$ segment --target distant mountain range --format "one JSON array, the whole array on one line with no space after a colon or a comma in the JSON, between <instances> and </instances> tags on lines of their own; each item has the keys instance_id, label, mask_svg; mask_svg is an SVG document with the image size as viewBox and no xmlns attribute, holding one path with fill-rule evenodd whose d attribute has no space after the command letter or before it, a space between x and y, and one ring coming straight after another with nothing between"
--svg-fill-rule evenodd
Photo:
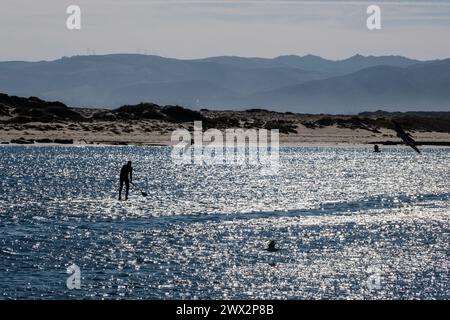
<instances>
[{"instance_id":1,"label":"distant mountain range","mask_svg":"<svg viewBox=\"0 0 450 320\"><path fill-rule=\"evenodd\" d=\"M99 56L77 56L51 61L29 62L0 62L0 92L23 96L36 96L48 100L58 100L72 106L113 108L122 105L143 102L153 102L161 105L176 104L195 108L230 109L265 108L273 110L312 113L353 113L382 109L388 111L443 111L450 110L450 60L419 61L397 56L385 56L381 57L356 55L347 59L335 61L311 55L303 56L282 56L272 59L261 58L219 57L190 60L173 59L147 55L116 54Z\"/></svg>"}]
</instances>

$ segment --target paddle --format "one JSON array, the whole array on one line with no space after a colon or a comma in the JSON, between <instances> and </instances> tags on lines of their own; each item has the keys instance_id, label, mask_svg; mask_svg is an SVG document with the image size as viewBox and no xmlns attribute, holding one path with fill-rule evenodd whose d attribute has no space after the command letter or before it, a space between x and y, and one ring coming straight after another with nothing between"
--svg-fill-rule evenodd
<instances>
[{"instance_id":1,"label":"paddle","mask_svg":"<svg viewBox=\"0 0 450 320\"><path fill-rule=\"evenodd\" d=\"M139 189L139 190L144 198L145 197L147 196L147 193ZM130 183L134 186L132 187L137 187L133 184L135 183Z\"/></svg>"}]
</instances>

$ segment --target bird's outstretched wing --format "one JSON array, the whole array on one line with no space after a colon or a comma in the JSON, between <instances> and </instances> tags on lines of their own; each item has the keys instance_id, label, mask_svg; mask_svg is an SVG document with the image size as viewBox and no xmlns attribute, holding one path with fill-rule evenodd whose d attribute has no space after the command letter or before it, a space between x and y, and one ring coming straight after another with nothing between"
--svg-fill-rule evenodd
<instances>
[{"instance_id":1,"label":"bird's outstretched wing","mask_svg":"<svg viewBox=\"0 0 450 320\"><path fill-rule=\"evenodd\" d=\"M416 151L416 152L420 154L421 152L417 147L415 144L407 144L412 148Z\"/></svg>"},{"instance_id":2,"label":"bird's outstretched wing","mask_svg":"<svg viewBox=\"0 0 450 320\"><path fill-rule=\"evenodd\" d=\"M392 120L392 122L394 125L394 129L397 133L399 135L406 135L406 133L403 129L399 124L399 123L394 120Z\"/></svg>"},{"instance_id":3,"label":"bird's outstretched wing","mask_svg":"<svg viewBox=\"0 0 450 320\"><path fill-rule=\"evenodd\" d=\"M414 140L410 134L405 132L401 126L400 127L399 123L394 120L392 120L392 122L394 125L394 129L397 133L397 136L401 138L405 144L409 146L413 149L420 154L421 153L419 149L417 148L415 140Z\"/></svg>"}]
</instances>

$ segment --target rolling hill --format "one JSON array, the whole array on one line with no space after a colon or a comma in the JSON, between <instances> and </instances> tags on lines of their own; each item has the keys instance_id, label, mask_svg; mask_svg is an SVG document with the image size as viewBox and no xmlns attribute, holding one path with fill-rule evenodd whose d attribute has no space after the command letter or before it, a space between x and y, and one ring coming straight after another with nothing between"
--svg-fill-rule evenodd
<instances>
[{"instance_id":1,"label":"rolling hill","mask_svg":"<svg viewBox=\"0 0 450 320\"><path fill-rule=\"evenodd\" d=\"M281 56L273 59L233 57L214 57L202 59L186 60L173 59L156 56L128 54L115 54L99 56L77 56L50 61L30 62L0 62L0 92L22 96L37 96L47 100L57 100L71 106L114 108L124 104L134 104L142 102L151 102L163 105L176 104L197 108L206 107L212 109L242 109L260 107L282 111L325 113L342 113L368 111L382 109L389 111L428 110L450 110L449 88L450 60L423 62L398 56L368 57L358 55L342 60L329 60L316 56Z\"/></svg>"},{"instance_id":2,"label":"rolling hill","mask_svg":"<svg viewBox=\"0 0 450 320\"><path fill-rule=\"evenodd\" d=\"M450 59L440 61L425 63L410 66L405 68L389 66L378 66L366 68L350 74L282 88L255 95L249 96L244 104L255 104L262 107L279 106L285 110L318 113L356 113L364 110L409 111L419 110L428 111L450 111Z\"/></svg>"}]
</instances>

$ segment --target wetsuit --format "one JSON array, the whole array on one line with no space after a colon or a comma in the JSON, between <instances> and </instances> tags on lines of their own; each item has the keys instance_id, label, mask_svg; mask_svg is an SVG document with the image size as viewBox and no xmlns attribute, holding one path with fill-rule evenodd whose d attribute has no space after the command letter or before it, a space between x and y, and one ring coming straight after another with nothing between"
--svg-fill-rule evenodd
<instances>
[{"instance_id":1,"label":"wetsuit","mask_svg":"<svg viewBox=\"0 0 450 320\"><path fill-rule=\"evenodd\" d=\"M125 200L129 199L128 198L129 190L129 185L131 181L132 183L132 167L129 165L127 164L123 166L120 173L120 183L119 196L119 200L121 200L121 195L123 187L124 182L126 187L126 191Z\"/></svg>"}]
</instances>

